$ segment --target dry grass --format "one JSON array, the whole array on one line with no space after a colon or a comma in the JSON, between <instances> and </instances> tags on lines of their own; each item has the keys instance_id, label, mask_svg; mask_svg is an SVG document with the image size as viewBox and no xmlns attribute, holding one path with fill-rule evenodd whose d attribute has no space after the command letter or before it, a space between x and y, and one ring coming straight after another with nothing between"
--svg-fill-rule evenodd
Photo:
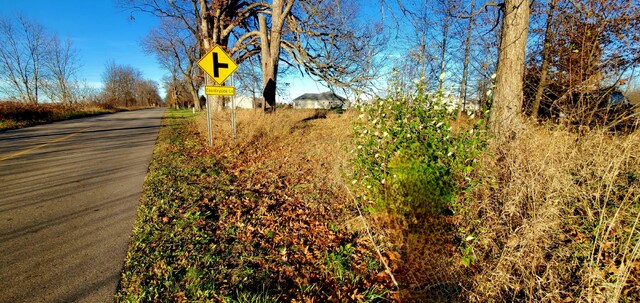
<instances>
[{"instance_id":1,"label":"dry grass","mask_svg":"<svg viewBox=\"0 0 640 303\"><path fill-rule=\"evenodd\" d=\"M640 229L638 219L640 212L640 162L638 155L640 131L624 136L613 136L599 131L577 134L557 128L528 125L511 141L493 140L481 159L482 165L475 178L480 182L472 191L459 198L465 207L455 216L423 218L418 222L405 222L398 218L380 213L370 214L370 220L376 231L376 241L384 246L384 251L395 250L401 254L385 253L400 284L402 299L407 302L471 301L476 302L632 302L640 300ZM241 159L256 157L262 160L260 170L272 170L287 174L300 170L332 193L333 205L345 205L345 210L336 210L338 219L351 230L360 228L352 210L347 210L350 197L344 192L345 174L349 172L347 151L352 137L351 123L356 119L356 113L328 114L327 119L303 120L314 115L313 111L282 110L270 115L252 111L238 111L238 130L236 142L231 141L230 113L214 113L214 151L222 147L235 153ZM461 263L461 247L465 244L473 248L474 261L469 268ZM206 119L203 114L199 124L201 137L206 138Z\"/></svg>"},{"instance_id":2,"label":"dry grass","mask_svg":"<svg viewBox=\"0 0 640 303\"><path fill-rule=\"evenodd\" d=\"M13 102L0 102L0 130L13 129L26 127L34 125L47 123L75 118L104 113L111 113L119 110L109 105L102 104L86 103L79 103L71 105L65 104L29 104Z\"/></svg>"},{"instance_id":3,"label":"dry grass","mask_svg":"<svg viewBox=\"0 0 640 303\"><path fill-rule=\"evenodd\" d=\"M304 120L315 115L316 110L281 110L273 114L265 114L260 111L246 110L237 110L237 133L235 143L232 138L231 117L229 112L213 112L213 124L214 141L216 145L222 144L236 149L242 153L254 151L256 156L262 157L264 164L295 167L302 166L311 166L317 175L332 183L337 190L344 186L343 175L343 169L347 159L346 148L351 143L352 131L353 113L338 114L332 113L327 113L326 118ZM202 114L200 124L200 134L206 139L207 133L206 115Z\"/></svg>"},{"instance_id":4,"label":"dry grass","mask_svg":"<svg viewBox=\"0 0 640 303\"><path fill-rule=\"evenodd\" d=\"M473 268L475 275L467 295L469 300L478 302L497 301L552 302L631 302L640 299L638 280L640 266L638 248L640 244L638 227L640 162L638 158L639 131L625 137L613 137L602 132L593 131L582 136L561 130L529 126L512 141L492 142L490 150L483 159L482 182L469 197L466 233L475 235L474 245L477 261Z\"/></svg>"}]
</instances>

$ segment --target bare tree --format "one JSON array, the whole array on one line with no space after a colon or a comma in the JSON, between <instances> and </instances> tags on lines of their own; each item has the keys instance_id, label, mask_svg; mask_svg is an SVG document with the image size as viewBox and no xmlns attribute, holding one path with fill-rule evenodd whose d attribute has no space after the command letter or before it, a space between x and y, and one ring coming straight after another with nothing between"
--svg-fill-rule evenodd
<instances>
[{"instance_id":1,"label":"bare tree","mask_svg":"<svg viewBox=\"0 0 640 303\"><path fill-rule=\"evenodd\" d=\"M0 18L0 41L3 41L0 46L0 76L3 83L0 87L5 94L10 98L16 99L22 102L38 103L40 88L42 81L42 72L41 67L43 64L44 45L46 45L46 38L43 27L39 24L31 21L20 15L15 22L4 18Z\"/></svg>"},{"instance_id":2,"label":"bare tree","mask_svg":"<svg viewBox=\"0 0 640 303\"><path fill-rule=\"evenodd\" d=\"M106 66L103 76L104 87L103 94L107 102L115 105L119 105L127 107L138 105L143 105L138 103L137 86L144 81L142 74L139 70L127 65L119 65L114 62L110 62Z\"/></svg>"},{"instance_id":3,"label":"bare tree","mask_svg":"<svg viewBox=\"0 0 640 303\"><path fill-rule=\"evenodd\" d=\"M201 57L215 45L221 46L239 63L250 57L259 53L259 49L253 46L257 40L250 35L242 36L244 32L238 28L248 27L247 23L249 18L255 15L258 9L263 7L264 3L259 2L228 0L218 0L214 1L202 0L167 1L125 0L118 0L121 6L134 11L148 13L164 19L170 19L179 24L181 28L189 33L197 43L197 58ZM196 76L188 76L192 82L201 85L201 73ZM216 98L219 110L223 105L223 98Z\"/></svg>"},{"instance_id":4,"label":"bare tree","mask_svg":"<svg viewBox=\"0 0 640 303\"><path fill-rule=\"evenodd\" d=\"M159 27L152 29L143 42L143 46L146 52L155 54L160 64L172 74L172 77L177 78L179 72L181 78L183 77L191 80L188 86L188 90L191 96L192 102L197 110L201 110L198 91L202 85L202 78L198 77L199 71L197 64L199 57L197 44L197 40L176 19L162 19Z\"/></svg>"},{"instance_id":5,"label":"bare tree","mask_svg":"<svg viewBox=\"0 0 640 303\"><path fill-rule=\"evenodd\" d=\"M159 95L158 90L158 85L155 81L149 80L140 79L135 86L135 99L138 105L147 106L157 106L161 103L162 99Z\"/></svg>"},{"instance_id":6,"label":"bare tree","mask_svg":"<svg viewBox=\"0 0 640 303\"><path fill-rule=\"evenodd\" d=\"M51 100L69 104L77 100L77 96L74 95L77 84L75 78L79 69L77 52L72 46L71 40L69 39L62 43L56 34L50 39L46 49L46 60L44 60L44 66L47 71L47 79L44 86L45 93Z\"/></svg>"},{"instance_id":7,"label":"bare tree","mask_svg":"<svg viewBox=\"0 0 640 303\"><path fill-rule=\"evenodd\" d=\"M174 106L185 108L190 104L191 96L189 92L190 80L179 77L167 76L163 78L163 84L165 88L166 94L166 98L165 100L168 105L172 107L176 107Z\"/></svg>"},{"instance_id":8,"label":"bare tree","mask_svg":"<svg viewBox=\"0 0 640 303\"><path fill-rule=\"evenodd\" d=\"M237 72L236 70L235 87L239 94L244 94L249 96L253 99L252 105L255 110L258 106L258 102L262 106L259 101L262 91L262 78L261 69L258 58L255 56L245 60L245 64L239 65Z\"/></svg>"},{"instance_id":9,"label":"bare tree","mask_svg":"<svg viewBox=\"0 0 640 303\"><path fill-rule=\"evenodd\" d=\"M460 111L466 110L467 100L467 85L469 72L469 68L471 52L471 39L473 32L475 16L468 17L468 25L466 29L466 37L464 43L464 50L463 69L461 81L460 86L460 98L464 104L460 107ZM475 1L471 0L470 7L470 12L473 12L475 7Z\"/></svg>"},{"instance_id":10,"label":"bare tree","mask_svg":"<svg viewBox=\"0 0 640 303\"><path fill-rule=\"evenodd\" d=\"M258 14L259 26L259 30L261 54L261 63L263 78L263 96L264 98L263 109L266 109L266 104L270 104L271 110L275 110L276 106L276 88L278 69L278 64L280 60L281 40L282 32L286 21L296 0L273 0L270 6L271 18L271 23L268 29L266 14Z\"/></svg>"},{"instance_id":11,"label":"bare tree","mask_svg":"<svg viewBox=\"0 0 640 303\"><path fill-rule=\"evenodd\" d=\"M546 20L542 34L544 42L532 51L528 59L527 79L529 84L525 98L533 116L540 115L544 118L562 114L571 124L597 124L605 121L609 113L608 97L628 76L628 72L640 64L640 33L636 30L640 25L640 12L638 1L616 0L576 1L552 1L553 6L539 15Z\"/></svg>"},{"instance_id":12,"label":"bare tree","mask_svg":"<svg viewBox=\"0 0 640 303\"><path fill-rule=\"evenodd\" d=\"M381 30L368 24L356 24L357 5L352 2L344 3L338 0L296 1L292 0L280 1L275 0L267 6L266 10L258 16L259 31L247 33L250 35L255 33L260 39L261 63L263 74L263 96L265 100L263 106L269 105L271 110L275 109L275 94L277 87L278 66L280 62L298 68L314 78L323 82L333 89L339 88L351 90L356 97L365 92L368 85L378 77L381 64L375 58L382 48Z\"/></svg>"},{"instance_id":13,"label":"bare tree","mask_svg":"<svg viewBox=\"0 0 640 303\"><path fill-rule=\"evenodd\" d=\"M541 100L547 84L547 78L549 70L550 58L551 53L550 51L554 33L552 29L552 24L557 5L557 0L551 0L548 4L548 8L546 14L544 37L542 48L542 61L540 69L540 78L537 87L534 99L529 111L532 118L537 118Z\"/></svg>"},{"instance_id":14,"label":"bare tree","mask_svg":"<svg viewBox=\"0 0 640 303\"><path fill-rule=\"evenodd\" d=\"M229 53L238 64L253 56L260 55L261 67L263 74L263 95L268 96L267 101L275 108L275 94L279 63L282 61L291 66L298 66L309 74L333 86L346 87L350 85L362 88L362 84L372 79L376 50L371 38L376 31L370 30L366 33L358 34L359 27L349 24L351 20L341 12L353 12L352 5L346 5L337 0L313 1L278 0L267 2L233 1L213 1L201 0L161 2L136 0L122 0L123 5L136 11L148 12L163 18L177 19L198 41L199 57L214 45L219 45ZM281 49L285 50L285 55L281 54ZM223 103L218 102L219 109Z\"/></svg>"}]
</instances>

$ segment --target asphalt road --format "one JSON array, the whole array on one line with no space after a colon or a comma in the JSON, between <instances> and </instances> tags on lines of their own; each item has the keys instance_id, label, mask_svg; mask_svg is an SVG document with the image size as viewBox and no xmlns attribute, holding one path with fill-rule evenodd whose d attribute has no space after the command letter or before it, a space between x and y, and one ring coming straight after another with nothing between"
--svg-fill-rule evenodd
<instances>
[{"instance_id":1,"label":"asphalt road","mask_svg":"<svg viewBox=\"0 0 640 303\"><path fill-rule=\"evenodd\" d=\"M0 302L112 302L129 241L143 184L159 129L163 109L151 109L79 119L0 133Z\"/></svg>"}]
</instances>

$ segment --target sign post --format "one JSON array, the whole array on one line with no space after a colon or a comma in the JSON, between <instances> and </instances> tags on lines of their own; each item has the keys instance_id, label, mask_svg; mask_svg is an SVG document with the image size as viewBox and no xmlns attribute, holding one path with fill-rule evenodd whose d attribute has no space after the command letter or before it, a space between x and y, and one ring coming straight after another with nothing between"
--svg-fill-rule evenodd
<instances>
[{"instance_id":1,"label":"sign post","mask_svg":"<svg viewBox=\"0 0 640 303\"><path fill-rule=\"evenodd\" d=\"M213 146L212 127L212 121L211 104L210 97L207 93L206 102L207 116L208 136L208 142L209 146ZM205 77L205 88L207 84L208 86L209 78L206 74Z\"/></svg>"},{"instance_id":2,"label":"sign post","mask_svg":"<svg viewBox=\"0 0 640 303\"><path fill-rule=\"evenodd\" d=\"M209 96L215 95L220 96L232 96L232 109L233 135L235 141L235 88L232 86L223 86L224 81L237 70L238 66L232 59L220 46L217 45L199 60L198 64L205 72L210 77L205 77L205 93L207 96L207 112L208 126L209 144L211 147L213 143L212 134L211 105ZM209 78L211 78L215 83L210 83Z\"/></svg>"},{"instance_id":3,"label":"sign post","mask_svg":"<svg viewBox=\"0 0 640 303\"><path fill-rule=\"evenodd\" d=\"M235 144L236 136L236 111L235 94L231 96L232 102L232 130L233 140ZM232 75L231 80L232 85L235 85L235 76Z\"/></svg>"}]
</instances>

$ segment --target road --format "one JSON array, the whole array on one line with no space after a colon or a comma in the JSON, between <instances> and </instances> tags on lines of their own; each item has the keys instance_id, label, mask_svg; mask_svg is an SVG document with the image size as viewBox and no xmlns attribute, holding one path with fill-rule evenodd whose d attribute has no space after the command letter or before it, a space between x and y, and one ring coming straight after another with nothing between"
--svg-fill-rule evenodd
<instances>
[{"instance_id":1,"label":"road","mask_svg":"<svg viewBox=\"0 0 640 303\"><path fill-rule=\"evenodd\" d=\"M129 241L143 184L159 129L163 109L150 109L72 120L0 133L0 302L112 302Z\"/></svg>"}]
</instances>

